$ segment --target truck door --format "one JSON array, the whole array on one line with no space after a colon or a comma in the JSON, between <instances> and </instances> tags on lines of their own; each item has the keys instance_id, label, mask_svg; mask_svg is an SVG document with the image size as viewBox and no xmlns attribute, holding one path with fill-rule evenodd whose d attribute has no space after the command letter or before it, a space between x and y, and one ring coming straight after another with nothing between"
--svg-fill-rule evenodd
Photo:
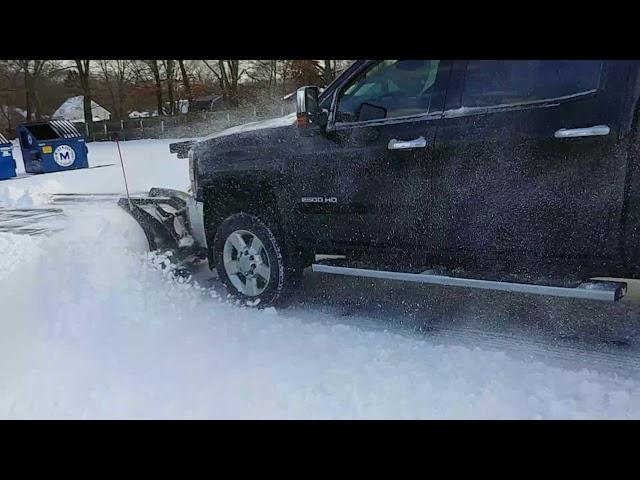
<instances>
[{"instance_id":1,"label":"truck door","mask_svg":"<svg viewBox=\"0 0 640 480\"><path fill-rule=\"evenodd\" d=\"M450 62L435 60L384 60L366 64L339 87L332 99L328 134L318 139L315 151L298 164L296 178L301 179L297 193L303 218L299 235L324 243L387 247L426 246L430 241L427 223L431 192L429 172L438 121L442 115Z\"/></svg>"},{"instance_id":2,"label":"truck door","mask_svg":"<svg viewBox=\"0 0 640 480\"><path fill-rule=\"evenodd\" d=\"M454 70L462 75L451 82L461 86L456 93L452 91L436 138L432 195L436 200L432 205L430 225L437 236L439 250L459 257L474 256L506 259L514 268L526 259L553 263L558 259L580 261L612 256L618 247L618 228L623 196L626 152L618 148L619 118L626 74L621 63L596 61L487 61L473 60Z\"/></svg>"}]
</instances>

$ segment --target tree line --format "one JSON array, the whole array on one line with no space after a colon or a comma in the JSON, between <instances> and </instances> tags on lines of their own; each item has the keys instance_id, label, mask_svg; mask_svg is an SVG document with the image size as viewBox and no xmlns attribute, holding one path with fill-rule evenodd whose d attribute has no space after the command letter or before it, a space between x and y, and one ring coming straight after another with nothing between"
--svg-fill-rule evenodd
<instances>
[{"instance_id":1,"label":"tree line","mask_svg":"<svg viewBox=\"0 0 640 480\"><path fill-rule=\"evenodd\" d=\"M75 60L0 60L0 129L10 131L21 121L39 121L48 117L70 96L80 95L84 97L83 104L85 123L92 124L92 101L96 101L110 111L112 118L120 120L127 119L132 111L153 113L162 116L179 114L185 100L191 104L197 98L210 95L221 95L226 109L250 103L270 103L281 101L285 95L305 84L328 85L336 75L350 64L350 60L93 60L79 59Z\"/></svg>"}]
</instances>

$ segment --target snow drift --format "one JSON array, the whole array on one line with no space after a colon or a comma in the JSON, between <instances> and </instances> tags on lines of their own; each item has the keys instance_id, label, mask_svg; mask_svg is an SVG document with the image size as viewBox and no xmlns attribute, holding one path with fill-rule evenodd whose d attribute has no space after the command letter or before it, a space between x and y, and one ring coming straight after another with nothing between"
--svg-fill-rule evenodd
<instances>
[{"instance_id":1,"label":"snow drift","mask_svg":"<svg viewBox=\"0 0 640 480\"><path fill-rule=\"evenodd\" d=\"M638 378L589 370L578 364L562 369L538 358L485 349L468 342L444 343L434 337L402 334L345 324L329 313L317 310L259 311L233 305L210 289L172 275L170 259L148 253L145 236L132 218L112 204L65 206L67 221L64 232L37 237L0 232L0 418L638 418L640 414L640 382ZM187 181L186 162L168 158L166 140L124 143L123 148L131 183L140 190L159 184L183 189ZM61 173L49 187L62 191L122 192L121 177L105 169ZM28 178L12 183L31 199L37 185L43 187L51 178ZM110 161L113 144L90 145L90 160Z\"/></svg>"}]
</instances>

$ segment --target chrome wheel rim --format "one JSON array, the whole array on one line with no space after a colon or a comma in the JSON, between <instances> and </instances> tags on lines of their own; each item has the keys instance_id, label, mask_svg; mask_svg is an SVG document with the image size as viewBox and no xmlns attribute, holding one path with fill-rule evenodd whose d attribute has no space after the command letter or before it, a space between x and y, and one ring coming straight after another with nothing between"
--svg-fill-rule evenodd
<instances>
[{"instance_id":1,"label":"chrome wheel rim","mask_svg":"<svg viewBox=\"0 0 640 480\"><path fill-rule=\"evenodd\" d=\"M230 281L239 292L247 296L254 297L260 295L268 286L271 273L271 269L267 253L261 241L251 232L244 230L236 230L227 237L224 245L223 260L225 271Z\"/></svg>"}]
</instances>

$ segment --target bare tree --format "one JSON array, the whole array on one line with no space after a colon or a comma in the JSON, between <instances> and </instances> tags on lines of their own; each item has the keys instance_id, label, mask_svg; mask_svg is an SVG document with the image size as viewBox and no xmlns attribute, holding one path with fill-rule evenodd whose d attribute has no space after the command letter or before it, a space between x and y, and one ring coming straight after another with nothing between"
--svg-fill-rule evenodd
<instances>
[{"instance_id":1,"label":"bare tree","mask_svg":"<svg viewBox=\"0 0 640 480\"><path fill-rule=\"evenodd\" d=\"M8 63L21 72L23 76L27 120L40 120L42 115L39 96L38 95L38 88L39 80L43 75L51 70L54 70L57 64L50 60L13 60Z\"/></svg>"},{"instance_id":2,"label":"bare tree","mask_svg":"<svg viewBox=\"0 0 640 480\"><path fill-rule=\"evenodd\" d=\"M293 60L279 60L279 75L281 79L282 85L282 94L283 96L288 93L287 88L287 82L289 79Z\"/></svg>"},{"instance_id":3,"label":"bare tree","mask_svg":"<svg viewBox=\"0 0 640 480\"><path fill-rule=\"evenodd\" d=\"M175 60L163 60L162 64L164 68L165 75L167 88L168 104L168 111L169 115L173 115L176 113L175 96Z\"/></svg>"},{"instance_id":4,"label":"bare tree","mask_svg":"<svg viewBox=\"0 0 640 480\"><path fill-rule=\"evenodd\" d=\"M195 80L198 84L203 85L210 85L212 80L211 71L203 61L196 61L191 63L191 69ZM217 82L217 77L214 76L215 82Z\"/></svg>"},{"instance_id":5,"label":"bare tree","mask_svg":"<svg viewBox=\"0 0 640 480\"><path fill-rule=\"evenodd\" d=\"M136 73L134 66L135 62L131 60L99 60L98 63L103 79L111 98L111 106L116 118L120 120L126 118L127 114L124 107L125 102L130 90L131 86L134 82Z\"/></svg>"},{"instance_id":6,"label":"bare tree","mask_svg":"<svg viewBox=\"0 0 640 480\"><path fill-rule=\"evenodd\" d=\"M334 77L340 74L350 66L354 61L355 60L333 60L333 63Z\"/></svg>"},{"instance_id":7,"label":"bare tree","mask_svg":"<svg viewBox=\"0 0 640 480\"><path fill-rule=\"evenodd\" d=\"M289 60L289 75L294 87L297 88L304 85L321 85L323 81L323 69L317 60L301 60L295 59L297 60Z\"/></svg>"},{"instance_id":8,"label":"bare tree","mask_svg":"<svg viewBox=\"0 0 640 480\"><path fill-rule=\"evenodd\" d=\"M148 60L147 63L152 73L155 82L156 96L157 103L158 115L163 116L164 114L163 101L162 82L159 68L157 60Z\"/></svg>"},{"instance_id":9,"label":"bare tree","mask_svg":"<svg viewBox=\"0 0 640 480\"><path fill-rule=\"evenodd\" d=\"M216 77L218 80L221 87L222 93L225 100L225 104L236 107L239 105L239 99L238 84L241 77L245 74L246 70L240 70L240 60L218 60L216 64L210 64L208 60L203 60L203 62Z\"/></svg>"},{"instance_id":10,"label":"bare tree","mask_svg":"<svg viewBox=\"0 0 640 480\"><path fill-rule=\"evenodd\" d=\"M277 65L278 60L251 60L248 67L245 72L247 76L252 80L263 84L270 93L274 91L276 86L278 74Z\"/></svg>"},{"instance_id":11,"label":"bare tree","mask_svg":"<svg viewBox=\"0 0 640 480\"><path fill-rule=\"evenodd\" d=\"M75 64L78 74L78 78L83 97L83 106L85 123L90 132L92 130L93 121L92 104L92 100L90 84L90 68L91 60L75 60Z\"/></svg>"},{"instance_id":12,"label":"bare tree","mask_svg":"<svg viewBox=\"0 0 640 480\"><path fill-rule=\"evenodd\" d=\"M186 94L189 105L191 106L193 102L193 95L191 87L191 83L189 77L186 66L185 65L184 60L178 60L179 66L181 71L182 79Z\"/></svg>"},{"instance_id":13,"label":"bare tree","mask_svg":"<svg viewBox=\"0 0 640 480\"><path fill-rule=\"evenodd\" d=\"M325 85L329 85L333 79L334 77L334 69L332 69L331 60L324 60L324 67L323 69ZM335 66L335 62L334 60L334 64Z\"/></svg>"},{"instance_id":14,"label":"bare tree","mask_svg":"<svg viewBox=\"0 0 640 480\"><path fill-rule=\"evenodd\" d=\"M0 61L0 113L6 124L6 129L10 131L14 126L13 121L16 116L16 110L18 87L20 72L18 69L11 67L10 62L6 61Z\"/></svg>"}]
</instances>

